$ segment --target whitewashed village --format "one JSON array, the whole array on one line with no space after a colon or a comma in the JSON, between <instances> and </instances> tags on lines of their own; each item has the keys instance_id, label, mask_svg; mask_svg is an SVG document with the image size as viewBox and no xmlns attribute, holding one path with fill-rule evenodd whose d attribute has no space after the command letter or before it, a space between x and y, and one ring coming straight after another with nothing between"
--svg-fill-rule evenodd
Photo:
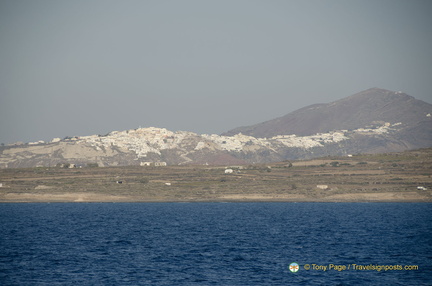
<instances>
[{"instance_id":1,"label":"whitewashed village","mask_svg":"<svg viewBox=\"0 0 432 286\"><path fill-rule=\"evenodd\" d=\"M0 155L0 168L53 166L82 167L96 165L100 167L129 165L152 166L180 165L189 164L214 164L218 165L231 164L247 164L273 162L286 160L329 155L348 155L357 151L349 143L354 136L368 138L384 137L399 127L402 123L382 123L350 131L346 130L340 130L308 136L280 135L269 138L257 138L239 133L233 136L210 135L206 134L200 135L192 132L182 131L173 132L166 129L153 127L132 129L124 131L113 131L106 135L98 135L67 137L63 139L55 138L50 142L37 141L26 144L17 144L5 147Z\"/></svg>"}]
</instances>

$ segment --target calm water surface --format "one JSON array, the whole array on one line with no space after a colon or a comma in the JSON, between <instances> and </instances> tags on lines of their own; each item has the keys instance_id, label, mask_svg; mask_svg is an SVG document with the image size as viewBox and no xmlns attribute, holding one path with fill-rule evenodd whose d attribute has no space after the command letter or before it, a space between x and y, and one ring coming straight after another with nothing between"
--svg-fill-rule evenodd
<instances>
[{"instance_id":1,"label":"calm water surface","mask_svg":"<svg viewBox=\"0 0 432 286\"><path fill-rule=\"evenodd\" d=\"M39 204L0 204L0 285L432 285L432 204L339 203L61 203ZM353 270L353 264L365 266L386 265L417 266L418 270ZM299 271L293 274L288 267L293 261L299 264ZM328 270L329 264L345 266L346 270Z\"/></svg>"}]
</instances>

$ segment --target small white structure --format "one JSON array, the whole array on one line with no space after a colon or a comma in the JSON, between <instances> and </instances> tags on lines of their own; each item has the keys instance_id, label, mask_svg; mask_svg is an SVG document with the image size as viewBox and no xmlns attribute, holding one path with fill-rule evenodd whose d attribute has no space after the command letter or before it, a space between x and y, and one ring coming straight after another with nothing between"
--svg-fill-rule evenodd
<instances>
[{"instance_id":1,"label":"small white structure","mask_svg":"<svg viewBox=\"0 0 432 286\"><path fill-rule=\"evenodd\" d=\"M226 168L232 169L235 170L233 169L240 170L241 170L245 167L238 165L240 166L230 166Z\"/></svg>"},{"instance_id":2,"label":"small white structure","mask_svg":"<svg viewBox=\"0 0 432 286\"><path fill-rule=\"evenodd\" d=\"M233 169L232 169L228 168L230 169L225 169L224 173L225 171L225 174L232 174L233 173Z\"/></svg>"},{"instance_id":3,"label":"small white structure","mask_svg":"<svg viewBox=\"0 0 432 286\"><path fill-rule=\"evenodd\" d=\"M0 188L3 187L3 183L0 183Z\"/></svg>"},{"instance_id":4,"label":"small white structure","mask_svg":"<svg viewBox=\"0 0 432 286\"><path fill-rule=\"evenodd\" d=\"M427 188L423 186L417 186L417 189L420 190L427 190Z\"/></svg>"},{"instance_id":5,"label":"small white structure","mask_svg":"<svg viewBox=\"0 0 432 286\"><path fill-rule=\"evenodd\" d=\"M140 166L167 166L167 163L165 162L140 162Z\"/></svg>"},{"instance_id":6,"label":"small white structure","mask_svg":"<svg viewBox=\"0 0 432 286\"><path fill-rule=\"evenodd\" d=\"M166 182L165 185L167 186L171 186L171 183L170 182Z\"/></svg>"},{"instance_id":7,"label":"small white structure","mask_svg":"<svg viewBox=\"0 0 432 286\"><path fill-rule=\"evenodd\" d=\"M328 185L317 185L317 188L320 189L324 190L328 189Z\"/></svg>"},{"instance_id":8,"label":"small white structure","mask_svg":"<svg viewBox=\"0 0 432 286\"><path fill-rule=\"evenodd\" d=\"M42 140L40 140L36 142L29 142L28 145L35 145L42 144L46 143Z\"/></svg>"}]
</instances>

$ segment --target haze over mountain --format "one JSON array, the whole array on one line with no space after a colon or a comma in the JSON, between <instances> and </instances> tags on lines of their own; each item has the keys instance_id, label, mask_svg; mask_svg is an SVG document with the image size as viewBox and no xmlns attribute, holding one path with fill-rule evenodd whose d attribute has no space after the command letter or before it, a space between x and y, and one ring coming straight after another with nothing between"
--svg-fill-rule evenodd
<instances>
[{"instance_id":1,"label":"haze over mountain","mask_svg":"<svg viewBox=\"0 0 432 286\"><path fill-rule=\"evenodd\" d=\"M5 146L0 148L0 168L46 166L65 164L87 165L96 163L100 166L139 165L145 166L150 165L211 164L227 165L271 162L295 159L306 159L330 155L344 155L360 153L374 153L400 151L428 147L432 147L432 105L403 93L373 88L327 104L316 104L305 107L281 117L252 126L236 128L221 135L196 134L192 132L182 131L173 132L166 129L153 127L111 132L105 135L96 135L75 137L57 138L48 143L39 141L26 144Z\"/></svg>"}]
</instances>

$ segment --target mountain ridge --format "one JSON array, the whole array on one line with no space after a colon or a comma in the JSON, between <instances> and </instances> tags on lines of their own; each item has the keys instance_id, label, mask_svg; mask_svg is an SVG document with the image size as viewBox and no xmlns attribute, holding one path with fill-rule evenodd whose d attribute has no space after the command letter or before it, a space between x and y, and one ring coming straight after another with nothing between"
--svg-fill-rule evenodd
<instances>
[{"instance_id":1,"label":"mountain ridge","mask_svg":"<svg viewBox=\"0 0 432 286\"><path fill-rule=\"evenodd\" d=\"M221 134L227 136L240 133L256 137L271 137L280 134L288 135L293 134L305 136L323 132L328 132L332 130L351 130L372 124L375 121L379 121L395 123L402 121L406 124L412 125L415 122L419 121L420 117L431 112L432 105L401 92L397 92L376 88L372 88L353 95L328 103L315 104L304 107L280 117L250 126L236 128Z\"/></svg>"},{"instance_id":2,"label":"mountain ridge","mask_svg":"<svg viewBox=\"0 0 432 286\"><path fill-rule=\"evenodd\" d=\"M173 165L196 164L222 165L263 163L297 159L308 159L331 155L342 155L366 153L397 152L412 149L432 147L432 105L416 99L404 93L373 88L330 103L315 104L304 107L281 117L252 126L236 128L221 135L211 134L198 134L186 131L173 132L163 128L150 127L119 131L113 131L105 135L95 135L54 139L47 143L39 141L21 145L0 147L0 168L9 168L64 165L70 164L82 166L90 165L109 166L138 165Z\"/></svg>"}]
</instances>

